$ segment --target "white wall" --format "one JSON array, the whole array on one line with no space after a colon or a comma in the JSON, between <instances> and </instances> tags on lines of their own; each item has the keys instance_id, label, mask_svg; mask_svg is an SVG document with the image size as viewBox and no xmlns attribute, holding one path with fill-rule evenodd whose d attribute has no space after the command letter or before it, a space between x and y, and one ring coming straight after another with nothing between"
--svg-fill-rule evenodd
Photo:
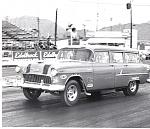
<instances>
[{"instance_id":1,"label":"white wall","mask_svg":"<svg viewBox=\"0 0 150 129\"><path fill-rule=\"evenodd\" d=\"M60 40L56 42L57 48L60 49L64 47L67 47L68 45L68 39L64 40Z\"/></svg>"}]
</instances>

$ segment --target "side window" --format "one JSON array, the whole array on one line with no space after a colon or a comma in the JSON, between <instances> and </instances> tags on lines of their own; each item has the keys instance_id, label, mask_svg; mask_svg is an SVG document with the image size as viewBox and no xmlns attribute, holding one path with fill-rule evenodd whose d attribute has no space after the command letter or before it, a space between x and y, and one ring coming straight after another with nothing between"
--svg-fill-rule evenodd
<instances>
[{"instance_id":1,"label":"side window","mask_svg":"<svg viewBox=\"0 0 150 129\"><path fill-rule=\"evenodd\" d=\"M125 59L126 63L138 63L139 61L139 59L138 54L134 53L125 53Z\"/></svg>"},{"instance_id":2,"label":"side window","mask_svg":"<svg viewBox=\"0 0 150 129\"><path fill-rule=\"evenodd\" d=\"M115 63L123 63L123 53L119 52L113 52L112 55L112 62Z\"/></svg>"},{"instance_id":3,"label":"side window","mask_svg":"<svg viewBox=\"0 0 150 129\"><path fill-rule=\"evenodd\" d=\"M102 63L109 63L109 56L108 52L95 52L95 62Z\"/></svg>"}]
</instances>

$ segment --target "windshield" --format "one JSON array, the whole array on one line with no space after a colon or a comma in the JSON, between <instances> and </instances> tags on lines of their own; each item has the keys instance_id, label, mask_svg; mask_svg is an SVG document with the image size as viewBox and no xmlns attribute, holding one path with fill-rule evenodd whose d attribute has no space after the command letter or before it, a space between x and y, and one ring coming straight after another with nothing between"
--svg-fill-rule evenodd
<instances>
[{"instance_id":1,"label":"windshield","mask_svg":"<svg viewBox=\"0 0 150 129\"><path fill-rule=\"evenodd\" d=\"M58 58L60 60L75 60L86 61L90 61L94 56L92 51L88 49L80 49L74 48L76 49L63 49L59 51Z\"/></svg>"}]
</instances>

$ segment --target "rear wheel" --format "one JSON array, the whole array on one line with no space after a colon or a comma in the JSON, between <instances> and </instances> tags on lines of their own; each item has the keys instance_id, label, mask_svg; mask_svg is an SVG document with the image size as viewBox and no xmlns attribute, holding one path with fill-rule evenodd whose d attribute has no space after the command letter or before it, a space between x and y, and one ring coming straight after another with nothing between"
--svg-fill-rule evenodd
<instances>
[{"instance_id":1,"label":"rear wheel","mask_svg":"<svg viewBox=\"0 0 150 129\"><path fill-rule=\"evenodd\" d=\"M38 98L41 94L41 90L33 89L27 88L23 88L23 92L25 97L30 100L37 100Z\"/></svg>"},{"instance_id":2,"label":"rear wheel","mask_svg":"<svg viewBox=\"0 0 150 129\"><path fill-rule=\"evenodd\" d=\"M131 81L130 83L129 81L128 87L124 88L123 91L124 95L127 96L133 96L137 93L139 86L139 84L135 81Z\"/></svg>"},{"instance_id":3,"label":"rear wheel","mask_svg":"<svg viewBox=\"0 0 150 129\"><path fill-rule=\"evenodd\" d=\"M80 86L78 82L74 80L70 80L67 84L65 88L64 92L62 92L62 96L64 101L65 101L66 105L71 106L75 105L78 101L80 96L81 91Z\"/></svg>"}]
</instances>

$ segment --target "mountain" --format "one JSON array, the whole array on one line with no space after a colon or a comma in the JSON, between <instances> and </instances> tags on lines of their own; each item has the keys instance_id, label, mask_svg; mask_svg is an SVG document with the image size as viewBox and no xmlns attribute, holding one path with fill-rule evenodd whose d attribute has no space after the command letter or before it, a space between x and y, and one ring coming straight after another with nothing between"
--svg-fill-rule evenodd
<instances>
[{"instance_id":1,"label":"mountain","mask_svg":"<svg viewBox=\"0 0 150 129\"><path fill-rule=\"evenodd\" d=\"M137 24L133 24L133 29L137 29L138 31L138 40L150 40L150 22L146 22L148 23ZM126 24L120 24L112 26L102 28L101 31L111 31L109 30L116 31L122 31L124 29L130 29L130 23Z\"/></svg>"},{"instance_id":2,"label":"mountain","mask_svg":"<svg viewBox=\"0 0 150 129\"><path fill-rule=\"evenodd\" d=\"M38 26L37 17L22 16L24 17L19 17L11 19L9 19L9 22L21 28L22 29L26 29L24 30L31 31L33 29L38 29ZM45 19L41 19L39 20L39 24L40 32L41 36L43 36L47 38L50 34L53 38L54 37L55 29L55 23L49 20ZM66 33L65 29L58 25L57 28L57 33L58 38L63 38L65 37L65 33Z\"/></svg>"},{"instance_id":3,"label":"mountain","mask_svg":"<svg viewBox=\"0 0 150 129\"><path fill-rule=\"evenodd\" d=\"M26 29L24 30L31 31L32 29L36 29L38 28L37 17L22 16L24 17L12 18L14 19L9 19L9 22L21 28L22 29ZM55 27L55 23L49 20L45 19L40 19L40 21L39 23L41 36L48 37L48 35L52 35L50 36L54 37ZM148 23L137 24L133 24L133 30L134 28L138 30L138 40L150 40L150 21L146 22ZM99 31L111 31L109 30L116 31L122 31L124 29L130 29L130 23L126 24L120 24L112 26L104 27ZM66 38L68 34L64 28L58 25L57 30L58 35L56 36L59 38ZM78 30L80 37L84 37L84 30Z\"/></svg>"},{"instance_id":4,"label":"mountain","mask_svg":"<svg viewBox=\"0 0 150 129\"><path fill-rule=\"evenodd\" d=\"M140 24L136 26L136 27L138 31L138 39L141 40L150 40L150 23L142 23L144 24Z\"/></svg>"}]
</instances>

